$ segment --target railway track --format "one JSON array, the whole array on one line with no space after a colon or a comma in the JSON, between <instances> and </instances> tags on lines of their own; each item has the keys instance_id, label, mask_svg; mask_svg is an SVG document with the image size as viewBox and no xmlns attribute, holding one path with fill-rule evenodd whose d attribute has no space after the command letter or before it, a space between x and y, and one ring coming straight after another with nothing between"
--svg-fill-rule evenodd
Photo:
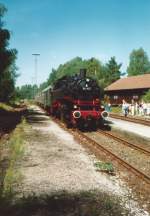
<instances>
[{"instance_id":1,"label":"railway track","mask_svg":"<svg viewBox=\"0 0 150 216\"><path fill-rule=\"evenodd\" d=\"M106 148L102 145L91 138L87 136L87 135L82 132L78 130L74 131L75 130L69 130L69 132L70 132L75 136L74 132L75 133L76 131L79 136L80 134L80 139L82 143L84 139L85 140L101 151L105 153L105 154L109 156L116 161L123 167L127 169L127 170L131 172L139 178L145 182L149 185L150 183L150 176L147 175L130 164L115 154L111 151ZM52 120L56 122L58 125L66 130L67 129L58 119L52 118Z\"/></svg>"},{"instance_id":2,"label":"railway track","mask_svg":"<svg viewBox=\"0 0 150 216\"><path fill-rule=\"evenodd\" d=\"M112 113L109 114L110 117L123 120L128 121L135 123L142 124L143 125L150 126L150 120L142 119L137 118L128 116L127 117Z\"/></svg>"},{"instance_id":3,"label":"railway track","mask_svg":"<svg viewBox=\"0 0 150 216\"><path fill-rule=\"evenodd\" d=\"M111 151L106 148L99 143L94 140L86 135L80 131L77 132L80 134L81 138L82 137L89 142L94 146L99 149L103 152L111 157L111 158L116 160L120 165L124 167L129 171L133 173L138 177L147 183L150 184L150 176L147 175L130 164L115 154Z\"/></svg>"},{"instance_id":4,"label":"railway track","mask_svg":"<svg viewBox=\"0 0 150 216\"><path fill-rule=\"evenodd\" d=\"M123 139L115 135L110 132L102 131L103 130L98 130L98 133L102 134L108 137L112 138L112 139L122 143L123 144L132 148L139 151L140 152L145 154L149 156L150 156L150 151L146 149L134 144Z\"/></svg>"}]
</instances>

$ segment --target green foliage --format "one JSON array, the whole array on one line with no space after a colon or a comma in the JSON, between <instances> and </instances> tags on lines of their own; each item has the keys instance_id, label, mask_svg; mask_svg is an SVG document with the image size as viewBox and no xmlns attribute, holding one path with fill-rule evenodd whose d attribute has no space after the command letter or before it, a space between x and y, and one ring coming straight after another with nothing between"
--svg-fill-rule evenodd
<instances>
[{"instance_id":1,"label":"green foliage","mask_svg":"<svg viewBox=\"0 0 150 216\"><path fill-rule=\"evenodd\" d=\"M1 3L0 4L0 17L4 16L5 12L7 12L7 8Z\"/></svg>"},{"instance_id":2,"label":"green foliage","mask_svg":"<svg viewBox=\"0 0 150 216\"><path fill-rule=\"evenodd\" d=\"M3 25L2 18L7 10L1 3L0 6L0 101L4 102L8 102L14 95L15 85L15 83L17 76L16 72L17 68L15 64L17 53L16 49L8 49L9 42L10 38L10 32L6 29L3 28Z\"/></svg>"},{"instance_id":3,"label":"green foliage","mask_svg":"<svg viewBox=\"0 0 150 216\"><path fill-rule=\"evenodd\" d=\"M101 88L101 95L103 95L104 91L104 89L107 85L120 78L121 72L120 70L121 64L117 64L115 57L112 57L109 62L105 65L104 65L97 59L93 57L89 59L85 60L80 57L77 57L63 64L60 64L58 68L56 69L52 69L51 73L50 73L48 78L47 81L42 83L39 88L38 91L40 91L49 86L49 85L53 85L54 82L58 79L66 75L73 75L79 72L81 68L86 68L87 70L87 76L88 76L92 77L98 81L99 85ZM30 85L25 85L20 88L17 88L17 97L21 98L22 99L32 99L34 94L35 95L37 91L37 86L36 88ZM34 91L33 87L34 88L36 89Z\"/></svg>"},{"instance_id":4,"label":"green foliage","mask_svg":"<svg viewBox=\"0 0 150 216\"><path fill-rule=\"evenodd\" d=\"M104 162L98 161L99 162L95 162L94 165L97 169L99 171L104 171L109 173L113 173L114 172L114 168L112 163L108 162Z\"/></svg>"},{"instance_id":5,"label":"green foliage","mask_svg":"<svg viewBox=\"0 0 150 216\"><path fill-rule=\"evenodd\" d=\"M118 114L122 113L122 109L121 106L115 106L117 107L112 107L111 110L112 113L118 113Z\"/></svg>"},{"instance_id":6,"label":"green foliage","mask_svg":"<svg viewBox=\"0 0 150 216\"><path fill-rule=\"evenodd\" d=\"M77 57L67 62L64 65L60 65L56 71L55 78L55 80L62 77L62 76L67 75L71 75L75 74L79 72L80 68L86 67L86 65L84 61L81 59L83 58Z\"/></svg>"},{"instance_id":7,"label":"green foliage","mask_svg":"<svg viewBox=\"0 0 150 216\"><path fill-rule=\"evenodd\" d=\"M87 76L91 77L97 80L101 89L101 95L103 96L105 87L112 82L120 78L121 71L120 70L121 64L117 64L115 57L112 57L109 62L105 65L102 64L98 59L94 58L95 57L86 60L79 57L77 57L65 63L60 65L57 69L52 69L52 70L46 82L43 82L37 90L37 86L27 85L25 85L19 88L18 86L16 89L16 97L20 98L21 99L33 99L37 92L42 90L49 86L54 84L56 80L64 76L69 75L67 76L73 75L79 73L80 69L82 68L86 68L87 70Z\"/></svg>"},{"instance_id":8,"label":"green foliage","mask_svg":"<svg viewBox=\"0 0 150 216\"><path fill-rule=\"evenodd\" d=\"M102 64L98 59L94 58L90 58L92 59L86 60L87 75L94 78L99 79L97 78L102 78L103 76L103 71L104 73Z\"/></svg>"},{"instance_id":9,"label":"green foliage","mask_svg":"<svg viewBox=\"0 0 150 216\"><path fill-rule=\"evenodd\" d=\"M50 85L54 85L52 84L58 79L65 75L73 75L79 72L81 68L86 68L87 70L87 76L91 77L97 80L101 89L101 95L103 95L104 91L104 89L107 85L120 78L121 72L120 70L121 64L117 64L115 57L112 57L108 63L104 65L97 59L93 57L89 59L86 60L81 58L82 57L77 57L69 61L64 64L58 65L60 66L56 69L52 69L52 71L49 76L49 77L46 82L42 83L39 90L41 90L45 88Z\"/></svg>"},{"instance_id":10,"label":"green foliage","mask_svg":"<svg viewBox=\"0 0 150 216\"><path fill-rule=\"evenodd\" d=\"M8 196L12 194L13 192L13 186L16 182L20 181L21 177L21 175L17 169L16 171L16 163L23 157L24 153L24 140L23 142L24 136L24 130L26 126L26 122L24 118L21 123L21 125L20 123L12 134L9 141L10 160L8 170L7 168L6 174L4 179L4 183L3 194Z\"/></svg>"},{"instance_id":11,"label":"green foliage","mask_svg":"<svg viewBox=\"0 0 150 216\"><path fill-rule=\"evenodd\" d=\"M30 85L24 85L20 87L17 87L16 90L16 98L23 99L29 99L29 100L34 98L34 97L37 93L38 89L37 85L32 85L28 84Z\"/></svg>"},{"instance_id":12,"label":"green foliage","mask_svg":"<svg viewBox=\"0 0 150 216\"><path fill-rule=\"evenodd\" d=\"M128 76L132 76L139 75L143 74L150 73L150 62L147 54L144 50L143 48L138 48L140 49L134 50L132 51L130 55L130 60L128 68L127 67Z\"/></svg>"},{"instance_id":13,"label":"green foliage","mask_svg":"<svg viewBox=\"0 0 150 216\"><path fill-rule=\"evenodd\" d=\"M150 104L150 89L142 98L145 102L149 102Z\"/></svg>"},{"instance_id":14,"label":"green foliage","mask_svg":"<svg viewBox=\"0 0 150 216\"><path fill-rule=\"evenodd\" d=\"M0 3L0 29L3 25L3 23L1 18L2 18L7 11L7 9L4 5Z\"/></svg>"},{"instance_id":15,"label":"green foliage","mask_svg":"<svg viewBox=\"0 0 150 216\"><path fill-rule=\"evenodd\" d=\"M52 68L52 72L51 72L47 81L47 85L51 85L57 78L57 74L56 76L57 72L56 70Z\"/></svg>"},{"instance_id":16,"label":"green foliage","mask_svg":"<svg viewBox=\"0 0 150 216\"><path fill-rule=\"evenodd\" d=\"M64 64L60 64L58 68L56 69L52 69L52 70L46 82L42 83L40 86L40 90L44 89L45 88L50 85L54 85L52 84L58 79L64 76L65 75L72 75L78 73L79 73L80 68L86 68L86 61L79 57L77 57L69 61Z\"/></svg>"},{"instance_id":17,"label":"green foliage","mask_svg":"<svg viewBox=\"0 0 150 216\"><path fill-rule=\"evenodd\" d=\"M0 110L13 111L13 107L7 104L3 103L0 102Z\"/></svg>"},{"instance_id":18,"label":"green foliage","mask_svg":"<svg viewBox=\"0 0 150 216\"><path fill-rule=\"evenodd\" d=\"M107 86L108 85L114 82L119 79L120 79L121 73L120 69L122 65L123 64L117 64L116 59L115 61L115 57L111 57L111 58L107 64L106 65L105 77L104 75L106 82Z\"/></svg>"},{"instance_id":19,"label":"green foliage","mask_svg":"<svg viewBox=\"0 0 150 216\"><path fill-rule=\"evenodd\" d=\"M38 91L40 91L46 88L47 86L48 88L49 82L48 80L46 81L41 84L40 85Z\"/></svg>"}]
</instances>

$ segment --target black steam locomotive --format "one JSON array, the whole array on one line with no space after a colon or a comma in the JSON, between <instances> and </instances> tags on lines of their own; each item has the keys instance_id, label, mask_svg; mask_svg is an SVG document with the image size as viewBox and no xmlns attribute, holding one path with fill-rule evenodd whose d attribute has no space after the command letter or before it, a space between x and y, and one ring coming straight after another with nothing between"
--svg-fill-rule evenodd
<instances>
[{"instance_id":1,"label":"black steam locomotive","mask_svg":"<svg viewBox=\"0 0 150 216\"><path fill-rule=\"evenodd\" d=\"M51 115L56 117L60 119L66 123L68 127L77 127L81 129L84 128L92 128L94 129L98 127L103 125L103 121L108 115L108 114L101 105L100 97L101 93L100 88L95 80L91 78L86 76L86 69L81 69L79 74L76 74L72 76L65 76L59 79L54 83L53 87L50 86L42 91L36 98L37 102L43 106Z\"/></svg>"}]
</instances>

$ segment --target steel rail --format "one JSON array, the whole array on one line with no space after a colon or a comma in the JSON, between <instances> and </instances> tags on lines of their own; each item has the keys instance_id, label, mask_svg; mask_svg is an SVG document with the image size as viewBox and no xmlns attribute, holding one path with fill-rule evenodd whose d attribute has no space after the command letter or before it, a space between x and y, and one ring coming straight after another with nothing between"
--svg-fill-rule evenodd
<instances>
[{"instance_id":1,"label":"steel rail","mask_svg":"<svg viewBox=\"0 0 150 216\"><path fill-rule=\"evenodd\" d=\"M99 143L98 143L94 140L89 137L82 132L78 130L77 129L77 133L83 138L98 148L102 151L110 156L116 160L117 162L128 170L130 171L140 178L148 184L150 184L150 177L139 170L131 165L121 158L106 148L104 147ZM61 125L63 124L57 119L52 117L50 118L61 127L64 127L62 128L67 129L67 128L63 126L65 125ZM72 130L68 132L72 133L74 136L74 131Z\"/></svg>"},{"instance_id":2,"label":"steel rail","mask_svg":"<svg viewBox=\"0 0 150 216\"><path fill-rule=\"evenodd\" d=\"M117 135L113 135L111 132L101 131L103 130L98 130L98 133L102 134L111 138L117 141L122 143L123 144L128 146L141 152L149 156L150 156L150 151L144 148L138 146L125 140L121 138L116 136Z\"/></svg>"},{"instance_id":3,"label":"steel rail","mask_svg":"<svg viewBox=\"0 0 150 216\"><path fill-rule=\"evenodd\" d=\"M138 119L139 118L129 117L130 116L126 117L122 116L117 114L111 113L108 115L113 118L119 119L131 122L141 124L146 126L150 126L150 120Z\"/></svg>"},{"instance_id":4,"label":"steel rail","mask_svg":"<svg viewBox=\"0 0 150 216\"><path fill-rule=\"evenodd\" d=\"M147 175L136 168L128 163L126 161L119 157L115 154L101 145L102 144L97 143L97 142L86 135L79 131L78 130L78 134L91 143L95 146L97 147L107 154L108 154L112 157L117 161L118 161L118 163L133 173L137 176L141 178L144 181L149 184L150 184L150 176Z\"/></svg>"}]
</instances>

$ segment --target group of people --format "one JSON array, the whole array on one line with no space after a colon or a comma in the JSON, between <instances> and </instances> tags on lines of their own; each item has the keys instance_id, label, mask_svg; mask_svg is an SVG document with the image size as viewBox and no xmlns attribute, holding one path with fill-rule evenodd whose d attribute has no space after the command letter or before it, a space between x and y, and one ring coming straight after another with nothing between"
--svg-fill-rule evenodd
<instances>
[{"instance_id":1,"label":"group of people","mask_svg":"<svg viewBox=\"0 0 150 216\"><path fill-rule=\"evenodd\" d=\"M135 115L144 116L148 115L146 116L150 116L150 103L146 103L143 101L137 102L136 103L133 99L130 104L128 103L124 100L122 102L122 111L125 116L127 116L129 114L133 115L133 116Z\"/></svg>"}]
</instances>

